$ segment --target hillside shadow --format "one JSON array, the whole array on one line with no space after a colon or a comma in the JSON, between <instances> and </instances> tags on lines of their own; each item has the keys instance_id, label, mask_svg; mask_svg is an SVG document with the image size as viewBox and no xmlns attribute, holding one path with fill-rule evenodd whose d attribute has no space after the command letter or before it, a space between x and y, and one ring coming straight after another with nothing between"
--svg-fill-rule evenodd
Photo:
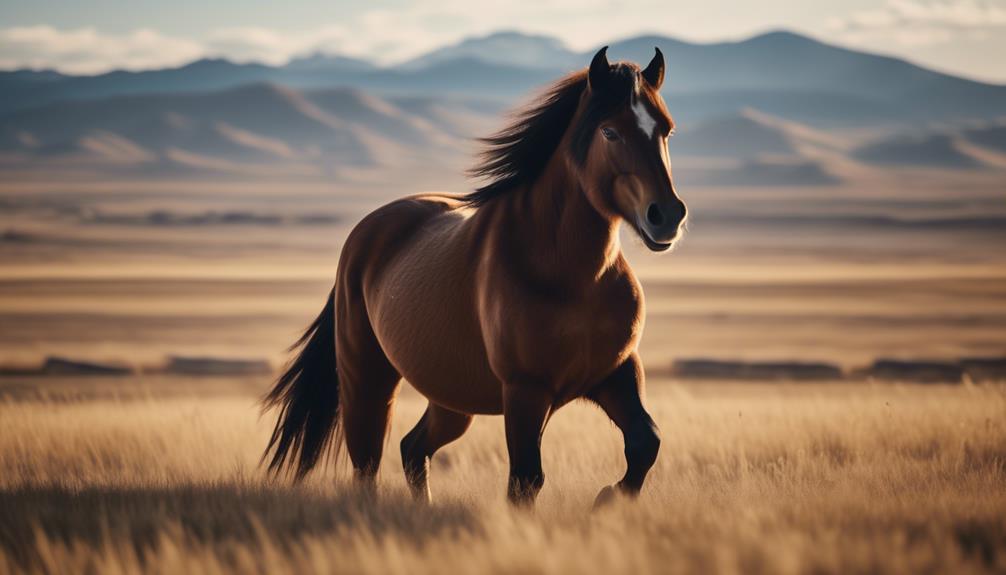
<instances>
[{"instance_id":1,"label":"hillside shadow","mask_svg":"<svg viewBox=\"0 0 1006 575\"><path fill-rule=\"evenodd\" d=\"M0 490L0 545L18 562L26 566L39 562L37 539L41 533L50 541L97 547L113 542L128 541L140 557L155 547L164 535L211 544L232 542L258 546L265 542L284 547L300 537L346 531L371 534L375 539L392 537L420 544L430 539L479 530L479 525L471 509L455 503L427 505L415 502L404 493L380 493L376 498L354 489L323 493L295 487L224 485L182 485L159 488L82 488L28 486Z\"/></svg>"}]
</instances>

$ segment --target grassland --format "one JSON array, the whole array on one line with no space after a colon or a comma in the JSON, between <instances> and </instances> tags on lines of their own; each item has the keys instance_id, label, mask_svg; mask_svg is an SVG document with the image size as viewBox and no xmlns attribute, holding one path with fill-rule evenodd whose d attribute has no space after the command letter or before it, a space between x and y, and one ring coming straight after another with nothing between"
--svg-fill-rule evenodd
<instances>
[{"instance_id":1,"label":"grassland","mask_svg":"<svg viewBox=\"0 0 1006 575\"><path fill-rule=\"evenodd\" d=\"M847 573L1002 572L1006 567L1006 392L1002 386L940 386L844 384L808 385L650 382L650 406L665 434L661 455L641 498L592 513L588 509L597 489L617 478L623 467L619 433L598 410L578 403L561 411L551 423L543 443L547 483L535 511L513 511L504 502L506 459L500 418L480 418L466 436L437 455L433 466L434 505L413 504L406 494L396 443L420 414L424 401L408 389L400 396L376 500L354 490L340 464L299 486L265 477L257 465L271 420L260 417L254 400L265 381L171 380L105 381L77 379L67 382L3 384L6 399L0 406L0 571L66 573L108 572L197 573L449 573L453 572L560 573L600 572Z\"/></svg>"},{"instance_id":2,"label":"grassland","mask_svg":"<svg viewBox=\"0 0 1006 575\"><path fill-rule=\"evenodd\" d=\"M484 418L434 460L432 506L415 505L406 494L396 443L419 417L424 401L406 389L399 399L376 500L355 491L337 464L300 486L266 477L257 465L272 420L260 417L256 400L269 384L264 378L202 379L153 375L117 378L0 376L0 572L85 573L441 573L464 572L549 573L931 573L1006 572L1006 389L1001 385L922 386L918 385L685 383L651 378L649 404L665 434L661 455L640 500L589 513L595 493L623 472L621 437L601 413L585 404L566 407L551 422L543 444L547 483L534 512L514 512L504 502L507 461L500 418ZM832 186L804 188L682 188L694 218L684 243L668 257L647 255L627 233L624 247L646 290L648 315L641 352L651 374L662 374L675 358L832 361L850 369L880 356L949 360L965 356L1001 356L1006 350L1006 257L1001 175L929 171L867 176ZM342 239L356 219L383 202L430 183L457 190L441 180L345 186L264 182L43 181L37 173L31 180L0 183L0 366L36 365L48 356L156 367L169 355L264 358L279 366L285 348L318 311L331 285Z\"/></svg>"}]
</instances>

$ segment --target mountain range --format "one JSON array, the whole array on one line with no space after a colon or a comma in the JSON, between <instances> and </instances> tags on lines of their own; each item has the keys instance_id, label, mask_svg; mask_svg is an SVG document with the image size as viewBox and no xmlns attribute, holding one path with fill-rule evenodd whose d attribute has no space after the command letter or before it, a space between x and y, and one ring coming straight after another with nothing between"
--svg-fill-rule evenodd
<instances>
[{"instance_id":1,"label":"mountain range","mask_svg":"<svg viewBox=\"0 0 1006 575\"><path fill-rule=\"evenodd\" d=\"M342 56L312 54L282 65L240 64L220 59L200 60L178 68L81 76L30 70L0 72L0 166L95 163L113 170L146 173L200 171L241 173L248 167L327 177L342 167L377 167L411 160L426 162L435 157L456 156L470 151L470 140L499 125L499 113L562 74L585 66L595 50L575 52L554 38L502 32L449 45L389 68ZM789 32L772 32L736 42L697 44L659 36L642 36L611 43L608 57L646 63L658 45L668 61L664 97L682 130L671 148L684 155L733 161L710 181L730 181L734 176L821 184L835 180L825 164L829 156L874 165L935 165L964 169L1001 167L1006 149L1006 86L985 84L921 68L906 61L840 48ZM849 133L864 133L868 136L849 139Z\"/></svg>"}]
</instances>

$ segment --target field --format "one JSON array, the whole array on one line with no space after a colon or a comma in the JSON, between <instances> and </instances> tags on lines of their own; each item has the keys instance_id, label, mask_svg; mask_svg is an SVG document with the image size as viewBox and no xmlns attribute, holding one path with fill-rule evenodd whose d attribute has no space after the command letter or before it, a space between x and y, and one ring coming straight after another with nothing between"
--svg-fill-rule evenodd
<instances>
[{"instance_id":1,"label":"field","mask_svg":"<svg viewBox=\"0 0 1006 575\"><path fill-rule=\"evenodd\" d=\"M444 449L433 461L434 504L418 505L408 499L396 446L424 405L410 389L401 393L375 500L353 489L341 464L301 486L266 478L257 465L271 420L260 417L254 401L265 380L89 380L6 382L0 413L0 572L296 573L443 573L447 572L570 573L720 572L727 573L1003 572L1006 565L1006 390L1001 386L933 386L836 383L819 385L650 382L650 406L665 435L661 455L641 498L590 513L593 495L622 472L620 436L599 410L579 403L555 416L543 441L547 482L535 511L511 510L504 501L506 461L501 418L480 418L465 437Z\"/></svg>"},{"instance_id":2,"label":"field","mask_svg":"<svg viewBox=\"0 0 1006 575\"><path fill-rule=\"evenodd\" d=\"M535 511L514 511L505 504L506 457L501 418L484 418L433 461L433 506L416 505L407 495L396 444L419 417L424 401L406 387L400 396L375 500L351 488L344 460L300 486L266 476L257 464L273 420L256 405L270 377L201 378L159 373L169 356L261 359L281 367L286 348L321 307L334 275L342 238L360 216L388 199L429 186L465 189L430 180L352 186L277 182L24 180L0 182L0 445L0 572L312 573L593 572L851 573L1004 572L1006 566L1006 391L1001 384L692 382L666 378L671 361L682 358L826 361L851 370L883 357L931 360L1002 356L1006 348L1006 259L1001 179L998 175L933 172L876 173L825 188L685 187L693 219L684 242L670 255L655 258L626 233L622 242L647 294L647 324L640 351L650 373L650 407L664 434L662 453L640 499L590 513L593 497L623 472L621 436L599 410L576 403L552 420L544 440L546 484ZM17 375L56 355L77 361L126 364L132 376Z\"/></svg>"}]
</instances>

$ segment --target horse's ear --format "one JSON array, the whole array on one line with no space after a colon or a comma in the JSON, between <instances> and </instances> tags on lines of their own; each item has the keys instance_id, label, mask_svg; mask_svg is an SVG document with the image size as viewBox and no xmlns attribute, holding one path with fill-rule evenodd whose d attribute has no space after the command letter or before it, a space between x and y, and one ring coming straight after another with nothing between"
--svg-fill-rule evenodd
<instances>
[{"instance_id":1,"label":"horse's ear","mask_svg":"<svg viewBox=\"0 0 1006 575\"><path fill-rule=\"evenodd\" d=\"M606 56L607 46L604 46L596 53L591 62L588 74L588 83L591 90L596 91L603 90L607 84L610 72L610 66Z\"/></svg>"},{"instance_id":2,"label":"horse's ear","mask_svg":"<svg viewBox=\"0 0 1006 575\"><path fill-rule=\"evenodd\" d=\"M655 90L659 90L662 84L664 77L664 72L665 64L663 54L659 48L655 46L655 54L645 70L641 74L648 84Z\"/></svg>"}]
</instances>

